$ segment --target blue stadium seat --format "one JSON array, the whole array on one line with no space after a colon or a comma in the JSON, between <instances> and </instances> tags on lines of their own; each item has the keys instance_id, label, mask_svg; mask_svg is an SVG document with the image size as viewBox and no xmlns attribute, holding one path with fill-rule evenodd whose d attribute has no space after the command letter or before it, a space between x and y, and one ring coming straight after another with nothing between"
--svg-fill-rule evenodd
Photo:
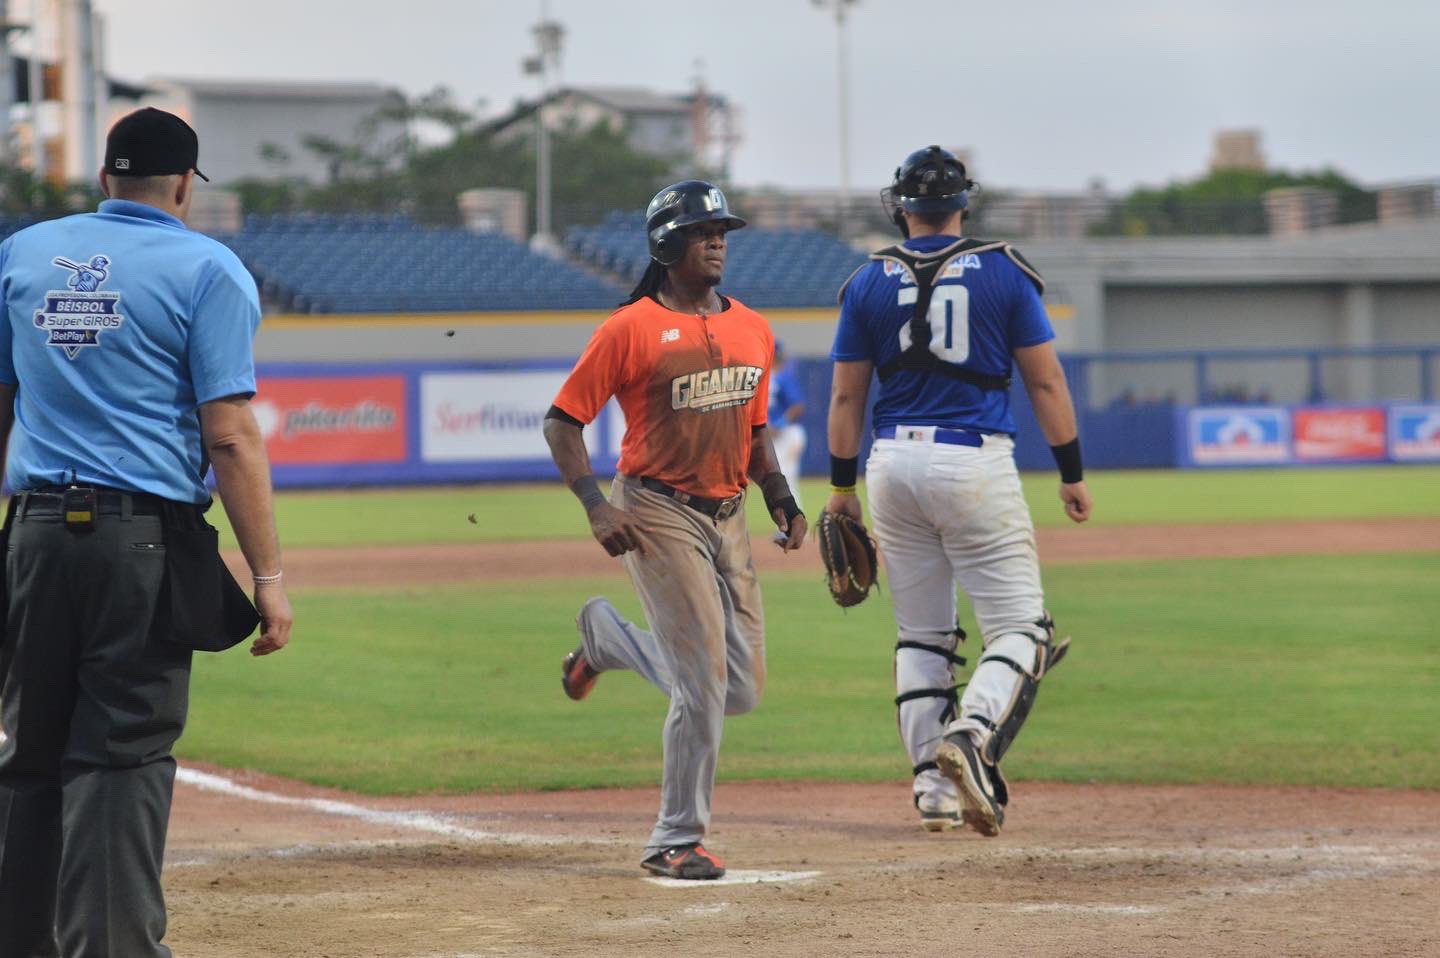
<instances>
[{"instance_id":1,"label":"blue stadium seat","mask_svg":"<svg viewBox=\"0 0 1440 958\"><path fill-rule=\"evenodd\" d=\"M403 214L298 212L245 215L241 231L215 237L232 248L255 276L263 294L298 313L611 309L649 265L642 213L612 210L595 226L576 226L565 235L564 247L573 260L615 277L603 280L568 262L544 257L502 235L422 226ZM828 234L810 230L763 230L752 227L732 234L724 291L757 308L831 306L839 285L865 258ZM33 223L34 216L0 214L0 239Z\"/></svg>"},{"instance_id":2,"label":"blue stadium seat","mask_svg":"<svg viewBox=\"0 0 1440 958\"><path fill-rule=\"evenodd\" d=\"M753 227L731 234L729 256L723 289L747 304L760 308L832 306L840 285L866 257L830 235L809 229L764 230ZM566 238L566 248L576 259L616 274L631 283L638 279L650 260L644 236L644 216L615 210L604 217L598 226L572 228Z\"/></svg>"},{"instance_id":3,"label":"blue stadium seat","mask_svg":"<svg viewBox=\"0 0 1440 958\"><path fill-rule=\"evenodd\" d=\"M265 294L302 313L609 308L621 294L617 288L567 263L543 257L501 235L420 226L404 215L367 213L341 214L288 213L246 216L242 232L222 237L256 276Z\"/></svg>"}]
</instances>

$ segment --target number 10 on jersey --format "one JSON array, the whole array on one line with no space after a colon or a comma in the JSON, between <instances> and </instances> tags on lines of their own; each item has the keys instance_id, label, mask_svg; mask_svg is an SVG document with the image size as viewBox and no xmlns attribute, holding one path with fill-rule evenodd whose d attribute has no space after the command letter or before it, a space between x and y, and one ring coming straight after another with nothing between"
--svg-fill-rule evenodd
<instances>
[{"instance_id":1,"label":"number 10 on jersey","mask_svg":"<svg viewBox=\"0 0 1440 958\"><path fill-rule=\"evenodd\" d=\"M969 355L969 325L968 321L969 289L962 285L942 285L934 287L928 313L931 332L930 351L944 361L957 364L965 362ZM906 285L898 290L898 301L901 306L913 306L918 297L918 288ZM902 352L911 345L909 322L899 329L899 342Z\"/></svg>"}]
</instances>

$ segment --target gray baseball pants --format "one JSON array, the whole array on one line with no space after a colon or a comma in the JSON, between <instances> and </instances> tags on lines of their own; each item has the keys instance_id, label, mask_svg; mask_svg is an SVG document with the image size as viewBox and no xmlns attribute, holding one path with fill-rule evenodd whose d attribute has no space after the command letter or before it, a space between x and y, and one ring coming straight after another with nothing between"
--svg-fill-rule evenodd
<instances>
[{"instance_id":1,"label":"gray baseball pants","mask_svg":"<svg viewBox=\"0 0 1440 958\"><path fill-rule=\"evenodd\" d=\"M643 487L633 478L618 475L612 488L612 503L631 513L642 526L646 553L628 552L623 560L651 627L648 631L624 619L606 598L593 598L584 605L578 619L585 658L597 671L628 669L639 673L671 700L663 732L664 757L660 813L644 853L702 840L709 824L716 766L725 716L747 713L757 705L763 688L765 671L763 607L743 508L719 521Z\"/></svg>"}]
</instances>

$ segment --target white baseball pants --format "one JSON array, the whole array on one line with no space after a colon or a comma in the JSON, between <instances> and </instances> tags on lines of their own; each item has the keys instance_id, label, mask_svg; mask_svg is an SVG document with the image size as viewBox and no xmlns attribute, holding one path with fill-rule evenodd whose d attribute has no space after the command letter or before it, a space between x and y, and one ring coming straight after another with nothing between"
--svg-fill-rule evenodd
<instances>
[{"instance_id":1,"label":"white baseball pants","mask_svg":"<svg viewBox=\"0 0 1440 958\"><path fill-rule=\"evenodd\" d=\"M772 443L780 469L795 497L797 505L803 509L803 503L800 492L799 481L801 477L800 464L807 442L807 431L801 423L790 423L772 431Z\"/></svg>"},{"instance_id":2,"label":"white baseball pants","mask_svg":"<svg viewBox=\"0 0 1440 958\"><path fill-rule=\"evenodd\" d=\"M1045 613L1033 527L1014 461L1012 440L1005 436L986 436L981 448L932 442L933 427L903 426L900 431L928 438L876 440L868 459L866 476L871 522L884 560L900 641L918 642L945 652L955 649L956 584L969 596L985 649L1025 662L1034 657L1034 624ZM913 766L933 762L936 747L947 732L966 732L980 746L992 732L982 723L964 716L978 715L997 720L1014 693L1020 677L1003 663L987 662L977 666L954 713L943 697L919 697L899 706L900 734ZM897 649L895 665L897 692L948 687L952 682L951 664L944 656L913 648ZM929 769L915 776L916 796L953 796L953 786L937 772Z\"/></svg>"}]
</instances>

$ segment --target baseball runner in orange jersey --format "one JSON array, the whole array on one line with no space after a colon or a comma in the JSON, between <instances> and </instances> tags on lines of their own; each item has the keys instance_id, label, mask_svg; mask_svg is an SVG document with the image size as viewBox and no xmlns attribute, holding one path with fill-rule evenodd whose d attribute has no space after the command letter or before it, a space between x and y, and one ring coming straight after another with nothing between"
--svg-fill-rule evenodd
<instances>
[{"instance_id":1,"label":"baseball runner in orange jersey","mask_svg":"<svg viewBox=\"0 0 1440 958\"><path fill-rule=\"evenodd\" d=\"M710 819L714 778L724 717L753 710L764 685L764 616L744 512L745 491L751 479L760 486L784 551L799 549L808 528L776 461L765 419L774 337L764 317L714 290L723 273L727 232L745 224L730 212L721 190L701 181L684 181L659 192L646 213L652 263L629 300L600 326L547 414L544 433L560 472L586 509L594 536L612 556L621 555L650 625L648 630L624 619L606 598L586 601L576 621L582 642L563 662L562 687L572 700L586 697L603 671L628 669L639 673L669 697L660 813L640 864L654 874L681 879L713 879L725 874L722 863L701 845ZM608 501L592 473L581 431L614 395L627 421L617 472Z\"/></svg>"}]
</instances>

